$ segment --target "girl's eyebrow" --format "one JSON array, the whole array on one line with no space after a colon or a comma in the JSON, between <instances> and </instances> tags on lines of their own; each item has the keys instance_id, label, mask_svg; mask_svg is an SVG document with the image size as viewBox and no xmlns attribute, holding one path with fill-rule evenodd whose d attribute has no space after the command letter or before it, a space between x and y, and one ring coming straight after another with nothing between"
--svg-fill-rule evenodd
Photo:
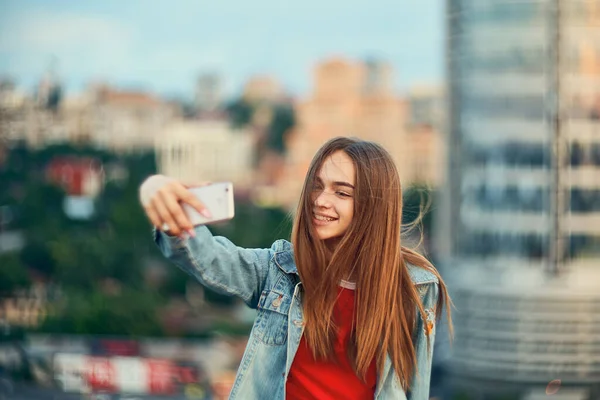
<instances>
[{"instance_id":1,"label":"girl's eyebrow","mask_svg":"<svg viewBox=\"0 0 600 400\"><path fill-rule=\"evenodd\" d=\"M351 184L349 182L341 181L335 181L331 183L335 186L342 186L347 187L353 189L355 189L355 187ZM323 180L318 176L317 175L316 180L317 182L321 184L323 184Z\"/></svg>"},{"instance_id":2,"label":"girl's eyebrow","mask_svg":"<svg viewBox=\"0 0 600 400\"><path fill-rule=\"evenodd\" d=\"M354 186L351 184L347 182L341 181L336 181L332 183L337 186L342 186L347 187L353 189L354 189Z\"/></svg>"}]
</instances>

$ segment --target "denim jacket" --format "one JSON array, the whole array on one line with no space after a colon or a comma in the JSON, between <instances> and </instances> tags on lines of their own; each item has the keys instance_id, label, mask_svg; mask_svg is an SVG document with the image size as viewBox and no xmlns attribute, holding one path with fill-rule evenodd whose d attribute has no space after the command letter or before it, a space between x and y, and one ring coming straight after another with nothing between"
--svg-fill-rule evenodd
<instances>
[{"instance_id":1,"label":"denim jacket","mask_svg":"<svg viewBox=\"0 0 600 400\"><path fill-rule=\"evenodd\" d=\"M259 309L230 395L230 399L285 399L286 381L304 329L301 284L295 263L291 244L284 240L275 241L270 249L247 249L236 246L226 238L212 235L206 227L199 226L195 228L196 238L182 239L155 232L154 239L163 254L182 269L199 280L201 284L221 293L239 296L250 308ZM429 386L435 326L435 306L438 295L438 281L435 275L423 269L409 265L410 275L421 297L428 321L423 321L419 313L416 330L413 337L417 358L418 373L414 376L410 392L405 393L388 356L383 371L378 371L378 381L374 399L413 400L427 400L429 396ZM428 336L430 341L429 350L427 344Z\"/></svg>"}]
</instances>

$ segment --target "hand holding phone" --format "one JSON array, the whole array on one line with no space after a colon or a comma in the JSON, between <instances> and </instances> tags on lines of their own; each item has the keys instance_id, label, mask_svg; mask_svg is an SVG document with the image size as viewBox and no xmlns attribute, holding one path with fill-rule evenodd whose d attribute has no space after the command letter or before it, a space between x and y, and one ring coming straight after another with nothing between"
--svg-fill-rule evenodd
<instances>
[{"instance_id":1,"label":"hand holding phone","mask_svg":"<svg viewBox=\"0 0 600 400\"><path fill-rule=\"evenodd\" d=\"M187 189L208 209L211 216L210 219L200 213L194 208L188 204L183 203L183 209L193 226L213 223L228 220L234 218L234 206L233 185L229 182L219 182L204 186Z\"/></svg>"},{"instance_id":2,"label":"hand holding phone","mask_svg":"<svg viewBox=\"0 0 600 400\"><path fill-rule=\"evenodd\" d=\"M175 179L160 175L153 175L146 179L140 187L140 201L149 220L157 229L161 229L170 235L179 236L186 232L194 237L193 226L231 219L234 215L233 196L233 188L231 183L224 182L195 187L185 185Z\"/></svg>"}]
</instances>

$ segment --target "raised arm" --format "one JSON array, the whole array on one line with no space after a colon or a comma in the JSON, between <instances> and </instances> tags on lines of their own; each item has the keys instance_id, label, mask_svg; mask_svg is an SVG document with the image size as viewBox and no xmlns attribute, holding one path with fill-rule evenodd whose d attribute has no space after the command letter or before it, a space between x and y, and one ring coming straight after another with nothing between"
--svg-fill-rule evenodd
<instances>
[{"instance_id":1,"label":"raised arm","mask_svg":"<svg viewBox=\"0 0 600 400\"><path fill-rule=\"evenodd\" d=\"M182 208L182 203L187 203L209 218L210 212L183 184L171 178L159 175L155 175L147 179L140 187L140 200L148 218L155 227L154 239L162 253L183 270L196 278L204 285L220 293L239 296L251 307L255 308L266 280L270 261L273 255L273 249L246 249L236 246L225 237L214 237L206 227L202 226L193 227ZM162 227L168 227L167 231L162 231Z\"/></svg>"},{"instance_id":2,"label":"raised arm","mask_svg":"<svg viewBox=\"0 0 600 400\"><path fill-rule=\"evenodd\" d=\"M267 277L269 263L273 255L273 249L247 249L236 246L226 238L212 235L206 226L197 226L194 237L184 238L168 236L167 234L155 230L155 241L162 253L184 271L196 278L201 284L223 294L239 296L249 307L256 308Z\"/></svg>"}]
</instances>

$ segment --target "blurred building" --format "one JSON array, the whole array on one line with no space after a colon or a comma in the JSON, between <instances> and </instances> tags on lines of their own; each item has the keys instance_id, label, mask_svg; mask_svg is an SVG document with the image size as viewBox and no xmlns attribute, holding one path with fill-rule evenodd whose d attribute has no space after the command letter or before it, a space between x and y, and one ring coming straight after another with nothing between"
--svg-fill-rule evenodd
<instances>
[{"instance_id":1,"label":"blurred building","mask_svg":"<svg viewBox=\"0 0 600 400\"><path fill-rule=\"evenodd\" d=\"M8 142L23 141L35 147L54 142L67 140L68 132L61 121L56 120L58 111L62 106L63 98L62 87L53 69L52 67L42 77L36 86L34 95L30 96L17 90L14 84L5 85L0 91L0 138Z\"/></svg>"},{"instance_id":2,"label":"blurred building","mask_svg":"<svg viewBox=\"0 0 600 400\"><path fill-rule=\"evenodd\" d=\"M0 80L0 143L5 144L23 139L23 128L27 103L32 101L23 92L17 89L15 82L8 78L4 78Z\"/></svg>"},{"instance_id":3,"label":"blurred building","mask_svg":"<svg viewBox=\"0 0 600 400\"><path fill-rule=\"evenodd\" d=\"M103 85L92 86L79 95L62 96L59 86L46 76L41 80L35 97L25 95L8 86L0 89L0 137L10 142L17 141L24 141L31 147L42 147L50 144L66 142L77 143L88 143L94 146L120 152L128 152L154 148L154 142L167 123L178 116L178 110L172 105L148 93L135 91L120 90Z\"/></svg>"},{"instance_id":4,"label":"blurred building","mask_svg":"<svg viewBox=\"0 0 600 400\"><path fill-rule=\"evenodd\" d=\"M375 141L383 145L392 155L398 167L403 185L407 187L412 184L421 183L437 186L440 181L440 168L444 164L442 142L439 132L429 126L422 125L411 128L409 118L411 106L410 101L395 94L393 83L393 72L391 66L381 61L371 60L364 62L355 62L343 59L329 59L317 65L314 75L314 89L307 99L299 102L296 107L297 125L287 143L288 153L286 178L280 184L285 188L277 192L279 196L284 196L282 203L292 205L297 201L304 178L311 160L320 146L330 139L337 136L353 136Z\"/></svg>"},{"instance_id":5,"label":"blurred building","mask_svg":"<svg viewBox=\"0 0 600 400\"><path fill-rule=\"evenodd\" d=\"M222 105L223 96L220 77L217 74L211 73L202 74L198 79L196 87L195 103L197 111L200 115L205 114L209 114L219 110Z\"/></svg>"},{"instance_id":6,"label":"blurred building","mask_svg":"<svg viewBox=\"0 0 600 400\"><path fill-rule=\"evenodd\" d=\"M52 112L56 112L62 100L62 87L52 67L50 70L46 72L38 84L36 95L36 103L41 108Z\"/></svg>"},{"instance_id":7,"label":"blurred building","mask_svg":"<svg viewBox=\"0 0 600 400\"><path fill-rule=\"evenodd\" d=\"M142 92L118 90L103 86L92 89L90 141L100 147L120 151L130 151L140 149L150 149L154 147L155 142L162 133L167 125L176 115L176 110L168 103L148 93Z\"/></svg>"},{"instance_id":8,"label":"blurred building","mask_svg":"<svg viewBox=\"0 0 600 400\"><path fill-rule=\"evenodd\" d=\"M6 160L6 145L10 142L15 141L18 134L16 131L15 122L19 119L20 113L26 98L25 94L18 90L14 81L7 77L0 77L0 167Z\"/></svg>"},{"instance_id":9,"label":"blurred building","mask_svg":"<svg viewBox=\"0 0 600 400\"><path fill-rule=\"evenodd\" d=\"M600 382L600 161L600 5L597 0L555 1L449 0L447 18L448 40L448 143L450 160L445 198L439 209L437 248L439 259L447 262L443 271L453 290L456 336L449 370L455 384L485 393L484 388L493 388L496 396L503 390L529 390L533 387L545 388L551 380L560 379L563 387L584 387L591 399L589 387Z\"/></svg>"},{"instance_id":10,"label":"blurred building","mask_svg":"<svg viewBox=\"0 0 600 400\"><path fill-rule=\"evenodd\" d=\"M250 131L241 129L232 129L227 120L192 120L175 122L167 126L156 142L156 151L160 173L191 183L199 183L207 181L232 181L236 186L236 192L247 190L252 186L253 172L252 164L253 158L253 142L254 138Z\"/></svg>"},{"instance_id":11,"label":"blurred building","mask_svg":"<svg viewBox=\"0 0 600 400\"><path fill-rule=\"evenodd\" d=\"M422 126L431 127L437 130L443 129L444 123L445 105L443 87L434 85L420 85L409 88L408 99L410 105L409 116L409 122L411 126Z\"/></svg>"},{"instance_id":12,"label":"blurred building","mask_svg":"<svg viewBox=\"0 0 600 400\"><path fill-rule=\"evenodd\" d=\"M19 106L23 103L25 98L25 94L18 90L14 81L9 78L0 78L0 109L11 109Z\"/></svg>"},{"instance_id":13,"label":"blurred building","mask_svg":"<svg viewBox=\"0 0 600 400\"><path fill-rule=\"evenodd\" d=\"M62 187L68 196L84 196L92 198L96 197L100 192L104 183L104 172L101 162L97 159L85 157L57 157L49 162L46 168L47 179L52 182Z\"/></svg>"},{"instance_id":14,"label":"blurred building","mask_svg":"<svg viewBox=\"0 0 600 400\"><path fill-rule=\"evenodd\" d=\"M27 289L22 289L18 290L10 296L4 297L0 297L0 323L4 325L34 328L38 326L44 319L48 313L49 303L61 294L60 292L54 285L37 282Z\"/></svg>"},{"instance_id":15,"label":"blurred building","mask_svg":"<svg viewBox=\"0 0 600 400\"><path fill-rule=\"evenodd\" d=\"M73 132L68 131L66 121L55 110L40 106L36 99L29 96L24 95L21 97L13 97L14 100L1 109L2 119L0 137L8 143L22 141L31 147L37 148L54 143L68 141Z\"/></svg>"},{"instance_id":16,"label":"blurred building","mask_svg":"<svg viewBox=\"0 0 600 400\"><path fill-rule=\"evenodd\" d=\"M243 98L250 102L274 102L284 97L284 90L279 81L274 77L266 75L260 75L258 76L254 76L245 83L243 91Z\"/></svg>"},{"instance_id":17,"label":"blurred building","mask_svg":"<svg viewBox=\"0 0 600 400\"><path fill-rule=\"evenodd\" d=\"M85 157L55 157L46 167L46 174L47 180L63 188L66 194L63 201L63 210L68 217L74 219L89 219L95 214L95 199L104 187L105 177L104 169L102 163L97 159Z\"/></svg>"}]
</instances>

